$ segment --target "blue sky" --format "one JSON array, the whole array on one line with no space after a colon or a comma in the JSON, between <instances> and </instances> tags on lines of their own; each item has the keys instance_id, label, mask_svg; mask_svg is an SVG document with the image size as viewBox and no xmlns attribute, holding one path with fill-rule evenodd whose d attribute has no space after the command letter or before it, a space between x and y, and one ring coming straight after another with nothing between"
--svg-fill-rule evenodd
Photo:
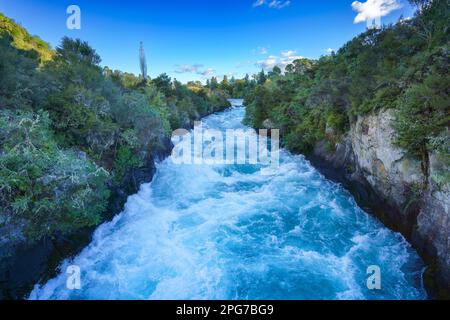
<instances>
[{"instance_id":1,"label":"blue sky","mask_svg":"<svg viewBox=\"0 0 450 320\"><path fill-rule=\"evenodd\" d=\"M139 73L138 49L140 40L144 42L149 72L152 78L164 72L184 82L191 80L204 80L206 75L242 77L245 73L254 73L264 67L269 69L277 64L282 66L296 57L317 58L327 53L327 49L337 49L353 37L366 29L365 19L378 10L384 24L397 21L400 16L409 17L413 15L413 10L405 0L362 0L354 5L353 0L190 0L130 0L124 1L102 0L0 0L0 11L20 23L30 31L56 47L64 35L88 41L102 57L102 65L128 72ZM67 7L74 4L81 8L81 30L70 30L66 27ZM355 18L362 22L355 24Z\"/></svg>"}]
</instances>

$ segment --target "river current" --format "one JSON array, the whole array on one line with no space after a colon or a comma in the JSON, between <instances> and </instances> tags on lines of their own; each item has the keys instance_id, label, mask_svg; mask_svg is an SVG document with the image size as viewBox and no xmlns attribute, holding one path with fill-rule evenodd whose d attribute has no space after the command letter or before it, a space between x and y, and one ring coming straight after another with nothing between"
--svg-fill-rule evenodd
<instances>
[{"instance_id":1,"label":"river current","mask_svg":"<svg viewBox=\"0 0 450 320\"><path fill-rule=\"evenodd\" d=\"M63 263L58 276L43 285L36 285L30 299L291 299L423 299L427 297L422 284L424 264L416 253L402 236L386 228L377 219L360 209L351 195L339 185L324 178L304 157L281 150L279 168L260 174L266 165L200 165L176 164L171 157L158 164L152 183L143 185L139 193L130 197L123 212L112 221L101 225L95 232L92 243L76 257ZM242 123L245 107L235 107L203 119L203 126L220 130L246 128ZM379 267L381 290L370 290L367 284L371 275L367 270L372 266ZM66 272L70 265L80 269L80 289L74 289L67 285L71 273Z\"/></svg>"}]
</instances>

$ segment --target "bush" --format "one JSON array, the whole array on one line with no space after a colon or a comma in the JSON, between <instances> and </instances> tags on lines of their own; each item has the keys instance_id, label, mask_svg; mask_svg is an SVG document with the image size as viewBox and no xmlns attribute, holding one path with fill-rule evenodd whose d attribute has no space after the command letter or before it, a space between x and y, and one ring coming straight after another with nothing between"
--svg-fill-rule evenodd
<instances>
[{"instance_id":1,"label":"bush","mask_svg":"<svg viewBox=\"0 0 450 320\"><path fill-rule=\"evenodd\" d=\"M433 146L430 142L433 138L438 136L450 122L449 103L450 99L448 90L450 83L448 76L444 75L430 74L423 83L412 85L404 94L400 102L395 125L398 135L397 144L404 148L411 154L421 159L425 158L430 153L434 151Z\"/></svg>"},{"instance_id":2,"label":"bush","mask_svg":"<svg viewBox=\"0 0 450 320\"><path fill-rule=\"evenodd\" d=\"M24 223L26 236L32 240L38 240L45 236L53 235L60 232L69 233L80 228L97 225L101 220L101 214L106 208L109 193L106 187L107 173L83 157L79 156L73 151L65 151L58 148L49 127L49 119L47 113L31 114L0 111L0 191L0 200L3 209L0 214L6 216L7 223L17 224Z\"/></svg>"},{"instance_id":3,"label":"bush","mask_svg":"<svg viewBox=\"0 0 450 320\"><path fill-rule=\"evenodd\" d=\"M126 172L131 169L138 168L143 166L142 160L135 155L129 147L121 146L118 151L117 154L114 165L114 180L116 183L120 183L124 176Z\"/></svg>"}]
</instances>

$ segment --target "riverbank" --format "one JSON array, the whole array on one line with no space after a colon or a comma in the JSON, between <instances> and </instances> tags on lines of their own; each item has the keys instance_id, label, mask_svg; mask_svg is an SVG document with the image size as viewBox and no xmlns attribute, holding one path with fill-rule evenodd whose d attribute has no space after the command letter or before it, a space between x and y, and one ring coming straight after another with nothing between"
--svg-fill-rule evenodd
<instances>
[{"instance_id":1,"label":"riverbank","mask_svg":"<svg viewBox=\"0 0 450 320\"><path fill-rule=\"evenodd\" d=\"M14 247L9 249L12 254L8 257L3 259L2 263L1 274L2 284L0 292L0 300L15 300L26 299L36 283L43 282L55 276L58 272L58 268L63 261L80 253L92 240L92 235L98 226L88 228L84 228L70 235L57 235L51 238L47 237L38 242L31 245L25 242L18 242ZM156 171L155 163L164 159L171 154L172 146L170 140L166 140L165 146L156 154L152 155L142 167L129 170L124 176L120 184L110 185L111 195L108 205L108 208L103 217L103 223L110 221L123 210L123 207L129 196L137 193L142 184L151 182Z\"/></svg>"},{"instance_id":2,"label":"riverbank","mask_svg":"<svg viewBox=\"0 0 450 320\"><path fill-rule=\"evenodd\" d=\"M2 248L3 251L9 250L8 256L2 258L0 272L1 285L0 300L17 300L26 299L36 283L45 282L53 277L59 272L58 268L64 260L75 257L92 241L92 237L98 226L84 228L69 235L58 234L53 237L46 237L38 242L31 245L22 241L14 242L10 248ZM122 212L128 197L138 192L142 185L152 182L156 169L155 164L164 160L171 154L173 147L171 140L166 138L156 153L151 154L143 166L127 170L118 184L110 182L109 187L111 194L107 209L102 218L102 223L110 221L118 214ZM225 105L223 108L212 108L213 111L205 113L202 118L230 107ZM232 100L230 104L236 104L243 100ZM185 128L193 129L193 122Z\"/></svg>"},{"instance_id":3,"label":"riverbank","mask_svg":"<svg viewBox=\"0 0 450 320\"><path fill-rule=\"evenodd\" d=\"M170 136L173 130L192 127L193 122L212 112L223 110L228 104L226 99L230 96L225 82L207 86L197 81L184 84L164 73L151 79L145 74L137 75L111 69L101 64L101 57L86 41L64 37L55 49L36 36L32 36L13 20L0 13L0 67L2 74L0 91L0 299L22 299L31 285L42 280L49 265L54 266L71 252L76 252L87 242L93 230L121 210L128 196L137 192L142 182L147 182L154 173L154 161L169 152Z\"/></svg>"},{"instance_id":4,"label":"riverbank","mask_svg":"<svg viewBox=\"0 0 450 320\"><path fill-rule=\"evenodd\" d=\"M362 206L366 207L388 226L405 236L429 266L426 275L427 287L432 287L436 297L447 297L450 290L450 177L449 144L448 39L447 27L448 13L446 0L425 1L410 20L402 20L380 29L369 29L352 39L335 52L316 60L298 59L284 72L272 72L267 75L262 71L258 76L258 86L246 96L247 113L245 122L253 128L279 129L286 149L298 154L305 154L330 177L345 184ZM428 35L426 39L420 36L424 31Z\"/></svg>"},{"instance_id":5,"label":"riverbank","mask_svg":"<svg viewBox=\"0 0 450 320\"><path fill-rule=\"evenodd\" d=\"M92 240L92 235L96 228L90 228L66 238L61 237L50 241L45 241L34 248L23 251L14 266L14 270L24 270L25 266L34 272L25 271L21 273L28 278L15 278L13 283L23 291L15 291L20 296L10 297L15 299L27 297L34 284L38 282L43 283L56 276L58 272L57 268L64 259L77 256ZM338 153L334 159L326 159L321 157L320 152L316 152L307 158L328 179L342 183L344 187L352 193L359 206L367 212L375 214L386 225L395 231L399 231L386 214L394 209L379 200L380 199L365 180L350 179L344 165L348 165L348 159L349 153ZM109 207L111 215L108 217L108 221L123 210L123 206L129 196L138 192L141 184L150 182L155 174L155 168L154 164L156 159L162 160L169 155L173 145L167 143L163 153L155 155L155 160L150 161L146 166L138 170L134 170L126 174L121 188L113 191ZM436 292L428 282L427 287L433 298ZM406 235L404 229L402 234ZM336 157L341 157L338 161Z\"/></svg>"},{"instance_id":6,"label":"riverbank","mask_svg":"<svg viewBox=\"0 0 450 320\"><path fill-rule=\"evenodd\" d=\"M427 240L431 234L421 234L418 219L422 214L432 216L432 212L423 209L431 206L425 202L430 200L424 195L420 198L411 199L409 195L399 206L394 202L393 194L388 191L380 192L379 185L368 182L368 178L372 173L362 170L357 154L353 149L351 138L347 136L337 147L334 151L330 151L326 142L317 144L313 152L309 154L307 158L326 178L341 184L353 195L359 206L382 221L388 228L403 235L418 253L427 265L424 277L424 284L431 299L450 299L449 285L446 279L448 271L439 260L438 254L434 248L438 240L433 238ZM400 185L401 181L391 180ZM369 146L365 152L370 152ZM390 151L395 154L394 150ZM441 231L445 233L445 229ZM440 226L445 228L445 225Z\"/></svg>"},{"instance_id":7,"label":"riverbank","mask_svg":"<svg viewBox=\"0 0 450 320\"><path fill-rule=\"evenodd\" d=\"M366 212L377 218L389 229L402 234L423 259L427 266L423 279L424 285L431 299L450 299L449 285L446 279L448 271L445 267L445 260L439 263L439 256L435 248L438 240L429 234L419 234L418 217L422 215L433 216L433 212L423 210L432 206L425 201L431 201L424 195L417 197L412 193L407 182L401 179L405 177L411 184L415 178L419 183L423 177L414 177L413 161L405 156L405 152L396 148L393 142L394 136L389 121L392 117L389 110L388 115L382 112L374 118L383 120L365 123L362 120L349 131L334 148L330 148L330 141L324 140L316 144L312 151L306 154L306 158L324 177L343 186L354 198L358 205ZM357 137L357 133L364 136L371 135L370 143L362 144L358 152L354 150L355 141L363 142L365 138ZM380 157L391 158L396 170L392 169L387 161L383 162L372 154L375 154ZM446 234L446 226L445 221L442 225L434 222L435 227L441 227L438 233ZM441 210L445 214L442 203L439 208L435 205L434 210ZM382 170L371 170L378 166L385 168ZM362 163L368 163L366 168L362 168ZM420 173L420 167L416 165L415 169ZM273 128L273 125L267 125L267 129ZM270 124L270 120L266 120L265 124ZM369 157L373 155L373 159L364 159ZM381 185L380 180L386 182ZM410 170L403 173L402 170ZM361 129L364 124L365 130ZM431 176L426 178L431 180ZM390 184L385 183L390 180ZM379 147L382 143L383 147Z\"/></svg>"},{"instance_id":8,"label":"riverbank","mask_svg":"<svg viewBox=\"0 0 450 320\"><path fill-rule=\"evenodd\" d=\"M102 299L120 300L201 299L255 299L351 299L423 299L427 297L420 280L424 264L403 237L391 231L358 207L352 197L342 188L326 179L302 157L282 150L279 169L267 171L269 164L243 165L208 164L182 165L168 159L160 164L152 183L143 185L138 193L129 198L125 210L111 222L99 227L89 246L67 264L78 265L82 271L81 290L67 290L67 275L63 272L32 290L31 299L81 300ZM223 131L230 129L248 129L242 124L245 108L233 108L204 119L204 126ZM383 275L383 290L373 291L367 287L367 267L375 264L390 272ZM216 147L221 143L208 141L204 141L204 146ZM237 148L245 147L238 143Z\"/></svg>"}]
</instances>

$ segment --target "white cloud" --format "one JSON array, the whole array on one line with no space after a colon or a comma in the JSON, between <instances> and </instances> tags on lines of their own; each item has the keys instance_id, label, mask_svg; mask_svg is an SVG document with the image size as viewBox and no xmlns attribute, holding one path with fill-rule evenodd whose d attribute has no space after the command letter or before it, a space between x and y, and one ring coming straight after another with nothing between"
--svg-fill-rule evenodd
<instances>
[{"instance_id":1,"label":"white cloud","mask_svg":"<svg viewBox=\"0 0 450 320\"><path fill-rule=\"evenodd\" d=\"M406 17L399 20L400 23L404 23L412 20L414 18L412 17Z\"/></svg>"},{"instance_id":2,"label":"white cloud","mask_svg":"<svg viewBox=\"0 0 450 320\"><path fill-rule=\"evenodd\" d=\"M256 62L256 65L261 67L266 70L271 69L276 66L279 62L279 58L275 56L270 56L263 60L261 60Z\"/></svg>"},{"instance_id":3,"label":"white cloud","mask_svg":"<svg viewBox=\"0 0 450 320\"><path fill-rule=\"evenodd\" d=\"M179 74L188 73L196 74L201 75L206 77L214 75L216 71L214 69L210 68L204 69L204 65L200 64L185 64L181 65L176 65L176 69L174 72Z\"/></svg>"},{"instance_id":4,"label":"white cloud","mask_svg":"<svg viewBox=\"0 0 450 320\"><path fill-rule=\"evenodd\" d=\"M253 7L258 7L264 5L266 2L266 0L257 0L253 5Z\"/></svg>"},{"instance_id":5,"label":"white cloud","mask_svg":"<svg viewBox=\"0 0 450 320\"><path fill-rule=\"evenodd\" d=\"M189 65L191 64L184 64L182 65L176 65L177 69L174 71L177 73L194 73L198 72L202 67L203 69L203 65L199 64Z\"/></svg>"},{"instance_id":6,"label":"white cloud","mask_svg":"<svg viewBox=\"0 0 450 320\"><path fill-rule=\"evenodd\" d=\"M288 50L286 51L282 51L281 54L282 57L289 57L295 55L297 52L294 50Z\"/></svg>"},{"instance_id":7,"label":"white cloud","mask_svg":"<svg viewBox=\"0 0 450 320\"><path fill-rule=\"evenodd\" d=\"M329 49L325 49L324 52L328 54L332 54L333 52L337 52L337 50L336 49L328 48Z\"/></svg>"},{"instance_id":8,"label":"white cloud","mask_svg":"<svg viewBox=\"0 0 450 320\"><path fill-rule=\"evenodd\" d=\"M283 71L286 67L286 66L292 63L296 60L304 58L304 57L297 55L297 52L293 50L287 50L289 51L285 51L281 52L281 57L275 56L270 56L263 60L258 61L256 62L256 66L260 67L266 70L270 70L274 68L272 67L279 66Z\"/></svg>"},{"instance_id":9,"label":"white cloud","mask_svg":"<svg viewBox=\"0 0 450 320\"><path fill-rule=\"evenodd\" d=\"M260 54L264 55L268 53L268 49L264 47L259 47L257 52Z\"/></svg>"},{"instance_id":10,"label":"white cloud","mask_svg":"<svg viewBox=\"0 0 450 320\"><path fill-rule=\"evenodd\" d=\"M203 71L199 71L198 74L203 76L205 77L209 77L214 75L216 71L214 69L210 68L207 69Z\"/></svg>"},{"instance_id":11,"label":"white cloud","mask_svg":"<svg viewBox=\"0 0 450 320\"><path fill-rule=\"evenodd\" d=\"M280 9L284 8L290 5L291 3L291 1L285 1L273 0L273 1L269 3L269 8L273 8Z\"/></svg>"},{"instance_id":12,"label":"white cloud","mask_svg":"<svg viewBox=\"0 0 450 320\"><path fill-rule=\"evenodd\" d=\"M267 47L257 47L257 48L252 50L252 53L255 54L259 54L264 55L268 54L269 51Z\"/></svg>"},{"instance_id":13,"label":"white cloud","mask_svg":"<svg viewBox=\"0 0 450 320\"><path fill-rule=\"evenodd\" d=\"M293 55L293 56L286 57L281 59L280 64L279 63L280 68L284 70L285 69L287 65L291 64L296 60L305 58L302 56Z\"/></svg>"},{"instance_id":14,"label":"white cloud","mask_svg":"<svg viewBox=\"0 0 450 320\"><path fill-rule=\"evenodd\" d=\"M279 9L285 8L291 4L291 1L289 0L257 0L253 3L253 7L260 7L266 5L270 8Z\"/></svg>"},{"instance_id":15,"label":"white cloud","mask_svg":"<svg viewBox=\"0 0 450 320\"><path fill-rule=\"evenodd\" d=\"M354 23L359 23L367 21L371 21L378 18L386 16L392 12L402 7L398 0L367 0L366 2L362 3L358 1L353 2L352 5L353 10L358 12L358 13L354 20Z\"/></svg>"}]
</instances>

